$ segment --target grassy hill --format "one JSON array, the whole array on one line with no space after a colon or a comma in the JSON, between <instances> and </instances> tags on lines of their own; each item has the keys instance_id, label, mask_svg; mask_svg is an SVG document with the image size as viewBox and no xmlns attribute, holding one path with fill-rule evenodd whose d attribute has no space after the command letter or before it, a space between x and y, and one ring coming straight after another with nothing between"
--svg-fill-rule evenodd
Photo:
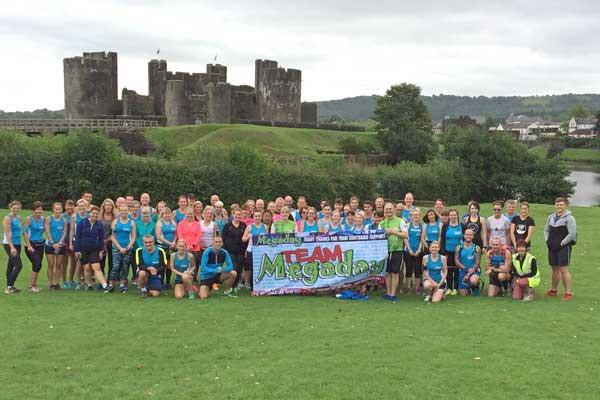
<instances>
[{"instance_id":1,"label":"grassy hill","mask_svg":"<svg viewBox=\"0 0 600 400\"><path fill-rule=\"evenodd\" d=\"M375 134L371 132L346 132L315 129L268 127L264 126L242 125L198 125L175 127L156 128L147 131L147 137L157 146L167 144L174 146L178 149L191 149L214 145L227 145L235 142L250 146L262 152L277 156L293 155L314 156L324 153L334 153L339 152L339 141L343 138L354 137L361 141L367 141L376 145Z\"/></svg>"},{"instance_id":2,"label":"grassy hill","mask_svg":"<svg viewBox=\"0 0 600 400\"><path fill-rule=\"evenodd\" d=\"M41 293L0 294L0 302L5 328L0 330L3 385L1 399L60 399L69 398L104 399L177 398L206 397L212 399L344 399L438 398L449 399L598 399L597 378L600 374L597 352L600 339L600 318L597 293L600 251L595 242L600 234L600 208L573 208L580 235L571 259L575 295L571 303L542 296L550 284L550 269L547 265L542 230L545 217L554 207L545 205L531 205L531 212L537 223L533 246L543 277L536 301L525 303L503 298L451 297L437 305L423 302L422 296L402 296L399 305L383 301L377 292L370 293L369 301L346 302L329 295L308 296L250 297L245 290L236 300L213 293L208 301L174 300L170 291L155 299L140 299L132 289L127 295L65 290L50 293L45 286L46 264L40 274ZM31 265L23 254L24 267L16 286L25 290ZM484 215L492 213L489 203L481 208ZM5 268L6 254L0 252L0 264Z\"/></svg>"},{"instance_id":3,"label":"grassy hill","mask_svg":"<svg viewBox=\"0 0 600 400\"><path fill-rule=\"evenodd\" d=\"M580 104L591 113L596 113L600 108L600 94L568 94L562 95L493 97L479 96L475 97L447 95L440 94L431 96L422 96L424 102L435 120L441 120L446 116L455 117L462 115L489 117L497 119L504 119L511 113L533 115L561 121L566 119L569 111L573 106ZM348 121L363 121L371 118L376 102L376 96L360 96L352 98L318 102L318 118L328 118L336 114Z\"/></svg>"}]
</instances>

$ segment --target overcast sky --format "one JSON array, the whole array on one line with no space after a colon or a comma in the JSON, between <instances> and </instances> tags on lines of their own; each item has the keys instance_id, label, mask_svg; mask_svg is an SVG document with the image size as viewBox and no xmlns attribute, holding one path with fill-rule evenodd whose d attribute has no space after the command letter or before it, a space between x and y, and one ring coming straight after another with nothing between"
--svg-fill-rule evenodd
<instances>
[{"instance_id":1,"label":"overcast sky","mask_svg":"<svg viewBox=\"0 0 600 400\"><path fill-rule=\"evenodd\" d=\"M203 73L216 54L218 62L228 66L229 82L254 85L254 58L277 59L282 66L303 70L303 100L326 100L383 93L392 84L406 82L418 84L425 94L488 95L520 95L600 92L600 1L564 1L542 0L514 1L388 0L354 1L338 0L254 1L150 0L106 1L22 1L2 7L0 14L0 109L10 111L42 108L59 109L64 107L62 59L88 51L110 50L119 52L119 89L126 87L147 95L147 60L156 57L157 48L169 64L169 70Z\"/></svg>"}]
</instances>

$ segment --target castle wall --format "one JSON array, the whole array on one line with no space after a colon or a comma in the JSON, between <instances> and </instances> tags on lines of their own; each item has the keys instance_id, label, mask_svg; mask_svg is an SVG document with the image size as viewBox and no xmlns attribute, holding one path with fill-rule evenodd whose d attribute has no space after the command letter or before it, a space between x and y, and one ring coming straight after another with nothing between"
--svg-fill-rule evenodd
<instances>
[{"instance_id":1,"label":"castle wall","mask_svg":"<svg viewBox=\"0 0 600 400\"><path fill-rule=\"evenodd\" d=\"M170 80L166 82L165 99L165 114L167 121L167 126L187 125L195 123L191 112L190 102L185 92L184 82L180 80Z\"/></svg>"},{"instance_id":2,"label":"castle wall","mask_svg":"<svg viewBox=\"0 0 600 400\"><path fill-rule=\"evenodd\" d=\"M256 96L257 112L258 119L263 120L296 122L300 122L301 110L301 70L278 68L277 62L269 60L256 60L255 65Z\"/></svg>"},{"instance_id":3,"label":"castle wall","mask_svg":"<svg viewBox=\"0 0 600 400\"><path fill-rule=\"evenodd\" d=\"M256 94L253 87L243 85L245 86L233 86L232 95L232 108L231 112L232 114L231 119L233 123L243 120L253 120L257 119L256 106Z\"/></svg>"},{"instance_id":4,"label":"castle wall","mask_svg":"<svg viewBox=\"0 0 600 400\"><path fill-rule=\"evenodd\" d=\"M83 53L83 57L64 58L63 63L65 107L66 118L73 119L90 118L95 115L107 115L121 113L118 109L118 67L117 52L95 52L93 53Z\"/></svg>"},{"instance_id":5,"label":"castle wall","mask_svg":"<svg viewBox=\"0 0 600 400\"><path fill-rule=\"evenodd\" d=\"M313 102L301 102L301 123L317 123L317 118L318 110L317 103Z\"/></svg>"},{"instance_id":6,"label":"castle wall","mask_svg":"<svg viewBox=\"0 0 600 400\"><path fill-rule=\"evenodd\" d=\"M206 88L207 96L207 123L231 123L232 99L232 86L229 84L224 82L220 82L215 85L214 83L209 83Z\"/></svg>"},{"instance_id":7,"label":"castle wall","mask_svg":"<svg viewBox=\"0 0 600 400\"><path fill-rule=\"evenodd\" d=\"M154 115L155 100L153 96L146 96L137 94L135 91L124 88L122 92L122 111L124 116L129 116L136 115L141 116L150 115Z\"/></svg>"}]
</instances>

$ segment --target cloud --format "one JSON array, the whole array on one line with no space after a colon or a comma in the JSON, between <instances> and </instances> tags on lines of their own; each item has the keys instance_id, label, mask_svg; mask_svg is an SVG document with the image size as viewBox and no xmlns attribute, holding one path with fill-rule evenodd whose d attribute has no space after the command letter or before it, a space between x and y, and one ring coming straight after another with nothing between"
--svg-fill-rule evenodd
<instances>
[{"instance_id":1,"label":"cloud","mask_svg":"<svg viewBox=\"0 0 600 400\"><path fill-rule=\"evenodd\" d=\"M600 91L600 54L595 51L595 41L600 35L600 2L542 0L492 2L457 0L421 0L417 2L382 0L363 2L303 0L288 2L262 0L246 1L127 0L98 2L93 1L56 0L52 2L22 1L4 9L0 19L0 52L9 56L0 67L0 109L62 108L62 58L78 55L84 51L110 50L119 52L119 84L145 94L147 88L146 65L159 47L171 70L198 72L218 54L218 62L228 65L229 80L236 84L254 84L254 58L277 59L282 66L301 69L303 73L303 99L322 100L365 94L382 93L392 84L407 81L421 85L425 94L440 93L467 95L502 95Z\"/></svg>"}]
</instances>

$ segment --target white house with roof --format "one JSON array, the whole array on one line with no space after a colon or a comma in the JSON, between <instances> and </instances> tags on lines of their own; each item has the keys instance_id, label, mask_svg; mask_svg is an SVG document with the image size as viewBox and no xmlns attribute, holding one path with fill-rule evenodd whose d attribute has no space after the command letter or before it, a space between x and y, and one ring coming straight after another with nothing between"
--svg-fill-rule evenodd
<instances>
[{"instance_id":1,"label":"white house with roof","mask_svg":"<svg viewBox=\"0 0 600 400\"><path fill-rule=\"evenodd\" d=\"M580 118L572 117L569 122L568 133L570 134L577 130L587 130L594 129L597 125L598 120L593 117Z\"/></svg>"},{"instance_id":2,"label":"white house with roof","mask_svg":"<svg viewBox=\"0 0 600 400\"><path fill-rule=\"evenodd\" d=\"M495 131L513 132L521 141L532 141L538 139L538 137L552 137L561 131L560 122L549 121L545 121L540 117L531 117L524 115L517 115L511 114L503 123L499 124Z\"/></svg>"}]
</instances>

